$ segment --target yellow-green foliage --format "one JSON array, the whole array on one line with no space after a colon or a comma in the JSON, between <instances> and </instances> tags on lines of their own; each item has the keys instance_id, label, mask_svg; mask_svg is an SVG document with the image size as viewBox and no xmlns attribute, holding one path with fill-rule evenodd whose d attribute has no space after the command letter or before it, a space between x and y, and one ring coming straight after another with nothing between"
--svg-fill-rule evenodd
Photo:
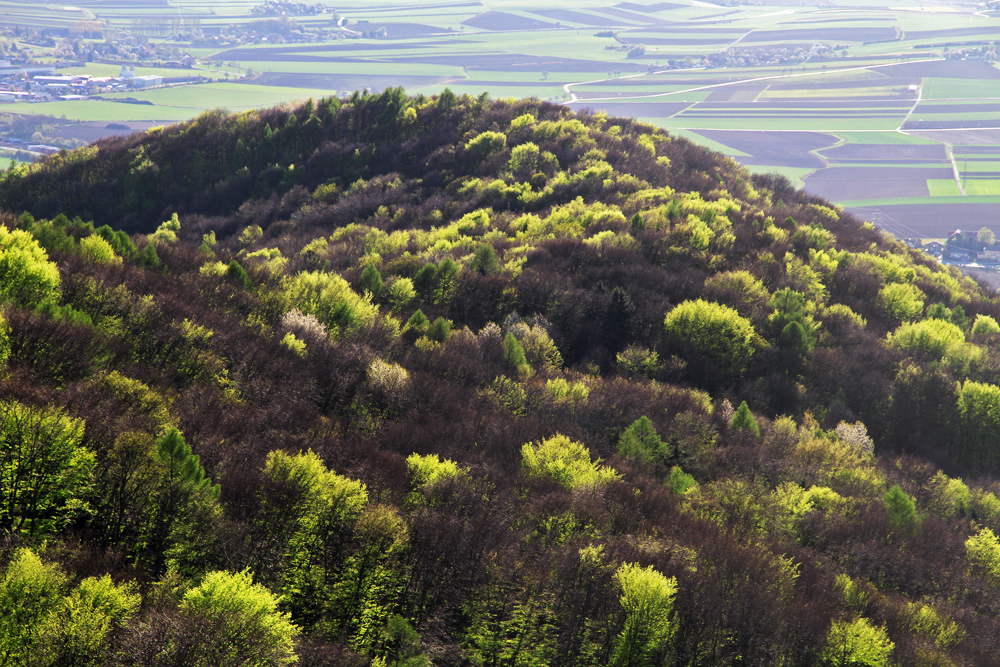
<instances>
[{"instance_id":1,"label":"yellow-green foliage","mask_svg":"<svg viewBox=\"0 0 1000 667\"><path fill-rule=\"evenodd\" d=\"M459 478L467 473L459 467L457 463L448 459L440 459L437 454L421 455L415 453L406 458L408 471L415 487L422 488L433 485L442 480Z\"/></svg>"},{"instance_id":2,"label":"yellow-green foliage","mask_svg":"<svg viewBox=\"0 0 1000 667\"><path fill-rule=\"evenodd\" d=\"M890 317L900 320L909 320L915 318L923 312L925 295L920 289L913 285L901 283L891 283L880 290L879 295L880 304Z\"/></svg>"},{"instance_id":3,"label":"yellow-green foliage","mask_svg":"<svg viewBox=\"0 0 1000 667\"><path fill-rule=\"evenodd\" d=\"M209 261L202 265L199 270L200 274L207 277L221 278L225 276L227 272L228 266L226 263L219 261Z\"/></svg>"},{"instance_id":4,"label":"yellow-green foliage","mask_svg":"<svg viewBox=\"0 0 1000 667\"><path fill-rule=\"evenodd\" d=\"M274 278L284 273L288 260L282 256L280 249L276 248L262 248L262 249L249 253L244 256L244 260L259 262Z\"/></svg>"},{"instance_id":5,"label":"yellow-green foliage","mask_svg":"<svg viewBox=\"0 0 1000 667\"><path fill-rule=\"evenodd\" d=\"M881 492L884 482L882 475L872 464L872 453L865 448L857 446L842 439L825 434L819 435L810 434L807 429L803 429L801 440L792 454L793 460L798 464L801 479L808 482L847 490L853 494L876 496Z\"/></svg>"},{"instance_id":6,"label":"yellow-green foliage","mask_svg":"<svg viewBox=\"0 0 1000 667\"><path fill-rule=\"evenodd\" d=\"M466 150L477 154L484 157L496 152L498 152L506 148L506 135L502 133L493 131L487 131L479 134L468 141L465 146Z\"/></svg>"},{"instance_id":7,"label":"yellow-green foliage","mask_svg":"<svg viewBox=\"0 0 1000 667\"><path fill-rule=\"evenodd\" d=\"M575 405L582 405L586 403L589 397L589 390L585 384L581 381L572 382L563 378L555 378L547 381L546 386L546 390L551 396L557 400L566 400Z\"/></svg>"},{"instance_id":8,"label":"yellow-green foliage","mask_svg":"<svg viewBox=\"0 0 1000 667\"><path fill-rule=\"evenodd\" d=\"M519 223L524 224L523 233L519 233L518 237L532 237L541 240L558 236L580 237L590 226L597 225L624 230L627 224L625 216L617 206L600 203L585 204L581 196L570 203L554 208L544 222L532 216L525 216L513 222L512 227Z\"/></svg>"},{"instance_id":9,"label":"yellow-green foliage","mask_svg":"<svg viewBox=\"0 0 1000 667\"><path fill-rule=\"evenodd\" d=\"M116 255L111 245L106 240L99 236L95 235L91 235L80 240L80 251L82 256L92 263L98 264L115 265L119 265L123 263L123 259Z\"/></svg>"},{"instance_id":10,"label":"yellow-green foliage","mask_svg":"<svg viewBox=\"0 0 1000 667\"><path fill-rule=\"evenodd\" d=\"M378 310L369 299L357 295L343 278L336 274L312 271L298 274L288 281L287 290L291 304L305 313L314 315L319 321L328 327L334 337L338 337L350 332L360 326L374 321L378 315Z\"/></svg>"},{"instance_id":11,"label":"yellow-green foliage","mask_svg":"<svg viewBox=\"0 0 1000 667\"><path fill-rule=\"evenodd\" d=\"M993 317L982 314L978 314L972 327L972 336L979 336L990 335L1000 333L1000 325Z\"/></svg>"},{"instance_id":12,"label":"yellow-green foliage","mask_svg":"<svg viewBox=\"0 0 1000 667\"><path fill-rule=\"evenodd\" d=\"M839 267L842 260L847 254L846 251L837 251L833 249L819 250L813 248L809 248L809 266L826 278L831 277Z\"/></svg>"},{"instance_id":13,"label":"yellow-green foliage","mask_svg":"<svg viewBox=\"0 0 1000 667\"><path fill-rule=\"evenodd\" d=\"M750 321L740 316L738 312L729 307L699 299L681 303L667 314L664 325L668 336L680 345L689 345L719 367L735 374L744 372L752 359L759 344L759 337Z\"/></svg>"},{"instance_id":14,"label":"yellow-green foliage","mask_svg":"<svg viewBox=\"0 0 1000 667\"><path fill-rule=\"evenodd\" d=\"M11 301L26 307L32 307L47 299L59 299L61 283L60 276L55 263L48 260L48 255L31 234L22 230L10 231L0 224L0 302Z\"/></svg>"},{"instance_id":15,"label":"yellow-green foliage","mask_svg":"<svg viewBox=\"0 0 1000 667\"><path fill-rule=\"evenodd\" d=\"M269 481L285 488L297 499L295 507L289 509L299 520L304 529L309 528L322 512L335 512L342 521L351 521L357 518L368 503L368 494L364 484L329 471L317 454L311 451L290 455L282 451L273 451L265 458L264 477Z\"/></svg>"},{"instance_id":16,"label":"yellow-green foliage","mask_svg":"<svg viewBox=\"0 0 1000 667\"><path fill-rule=\"evenodd\" d=\"M938 319L930 319L912 323L904 323L894 332L890 333L888 338L890 346L905 350L912 350L940 358L952 347L964 343L965 338L961 329L952 323Z\"/></svg>"},{"instance_id":17,"label":"yellow-green foliage","mask_svg":"<svg viewBox=\"0 0 1000 667\"><path fill-rule=\"evenodd\" d=\"M986 576L992 585L1000 587L1000 544L995 533L988 528L983 528L975 535L968 538L965 544L967 558L974 568Z\"/></svg>"},{"instance_id":18,"label":"yellow-green foliage","mask_svg":"<svg viewBox=\"0 0 1000 667\"><path fill-rule=\"evenodd\" d=\"M916 603L907 603L906 614L912 631L932 639L939 648L947 648L961 642L966 633L955 621L941 616L934 608L924 604Z\"/></svg>"},{"instance_id":19,"label":"yellow-green foliage","mask_svg":"<svg viewBox=\"0 0 1000 667\"><path fill-rule=\"evenodd\" d=\"M808 208L812 209L831 222L839 221L840 215L836 210L826 206L815 204L809 204Z\"/></svg>"},{"instance_id":20,"label":"yellow-green foliage","mask_svg":"<svg viewBox=\"0 0 1000 667\"><path fill-rule=\"evenodd\" d=\"M869 602L869 592L865 589L870 588L859 584L853 580L848 575L841 573L836 577L834 585L835 590L841 595L848 608L855 611L859 611L865 608Z\"/></svg>"},{"instance_id":21,"label":"yellow-green foliage","mask_svg":"<svg viewBox=\"0 0 1000 667\"><path fill-rule=\"evenodd\" d=\"M535 116L530 113L526 113L513 119L510 125L511 131L515 131L532 125L536 122Z\"/></svg>"},{"instance_id":22,"label":"yellow-green foliage","mask_svg":"<svg viewBox=\"0 0 1000 667\"><path fill-rule=\"evenodd\" d=\"M832 667L886 667L891 664L890 660L894 645L883 628L871 625L867 619L861 617L853 621L834 621L827 637L823 652L824 662Z\"/></svg>"},{"instance_id":23,"label":"yellow-green foliage","mask_svg":"<svg viewBox=\"0 0 1000 667\"><path fill-rule=\"evenodd\" d=\"M149 242L154 243L175 243L178 238L177 234L180 230L181 226L178 216L175 212L170 219L160 224L156 231L147 237Z\"/></svg>"},{"instance_id":24,"label":"yellow-green foliage","mask_svg":"<svg viewBox=\"0 0 1000 667\"><path fill-rule=\"evenodd\" d=\"M781 513L779 521L786 530L794 531L797 522L803 517L813 511L821 511L825 512L834 510L844 505L844 498L839 494L828 487L822 486L812 486L808 490L793 482L786 482L777 488L773 494L774 500Z\"/></svg>"},{"instance_id":25,"label":"yellow-green foliage","mask_svg":"<svg viewBox=\"0 0 1000 667\"><path fill-rule=\"evenodd\" d=\"M538 145L532 142L528 142L514 147L511 152L511 156L509 160L508 167L513 174L529 174L537 169L540 152Z\"/></svg>"},{"instance_id":26,"label":"yellow-green foliage","mask_svg":"<svg viewBox=\"0 0 1000 667\"><path fill-rule=\"evenodd\" d=\"M705 288L713 290L717 290L724 293L736 303L726 304L741 309L749 309L755 306L761 305L769 299L770 295L762 281L746 270L738 270L718 273L705 280Z\"/></svg>"},{"instance_id":27,"label":"yellow-green foliage","mask_svg":"<svg viewBox=\"0 0 1000 667\"><path fill-rule=\"evenodd\" d=\"M866 265L872 270L877 273L888 283L912 283L916 276L917 271L904 256L890 253L877 254L864 252L855 254L850 256L851 261L859 264Z\"/></svg>"},{"instance_id":28,"label":"yellow-green foliage","mask_svg":"<svg viewBox=\"0 0 1000 667\"><path fill-rule=\"evenodd\" d=\"M825 301L827 294L826 288L819 273L812 267L790 252L785 254L785 269L792 288L807 295L813 301L820 303Z\"/></svg>"},{"instance_id":29,"label":"yellow-green foliage","mask_svg":"<svg viewBox=\"0 0 1000 667\"><path fill-rule=\"evenodd\" d=\"M628 667L647 664L650 656L660 650L671 635L671 614L674 598L678 590L676 578L667 578L651 566L644 568L632 562L621 566L615 573L615 581L621 589L620 603L625 613L625 624L617 640L611 663L614 667Z\"/></svg>"},{"instance_id":30,"label":"yellow-green foliage","mask_svg":"<svg viewBox=\"0 0 1000 667\"><path fill-rule=\"evenodd\" d=\"M592 461L589 449L581 443L571 441L567 436L556 434L537 445L525 444L522 448L522 464L531 476L550 477L568 489L583 487L601 486L616 480L621 476L613 469L599 465L600 459Z\"/></svg>"},{"instance_id":31,"label":"yellow-green foliage","mask_svg":"<svg viewBox=\"0 0 1000 667\"><path fill-rule=\"evenodd\" d=\"M112 632L120 630L139 607L140 597L130 583L116 586L108 575L83 579L78 586L66 594L69 579L57 565L47 565L30 549L24 548L16 551L0 582L0 648L4 664L71 665L99 665L106 659L107 639Z\"/></svg>"},{"instance_id":32,"label":"yellow-green foliage","mask_svg":"<svg viewBox=\"0 0 1000 667\"><path fill-rule=\"evenodd\" d=\"M563 359L561 354L544 327L536 325L531 327L522 324L515 328L514 334L517 336L525 354L526 361L530 366L535 368L546 367L559 370L563 364Z\"/></svg>"},{"instance_id":33,"label":"yellow-green foliage","mask_svg":"<svg viewBox=\"0 0 1000 667\"><path fill-rule=\"evenodd\" d=\"M307 345L304 341L296 337L294 333L288 331L280 343L299 357L305 357L307 353Z\"/></svg>"},{"instance_id":34,"label":"yellow-green foliage","mask_svg":"<svg viewBox=\"0 0 1000 667\"><path fill-rule=\"evenodd\" d=\"M979 368L987 357L986 351L981 347L972 343L966 343L948 347L944 356L944 366L956 377L966 377Z\"/></svg>"},{"instance_id":35,"label":"yellow-green foliage","mask_svg":"<svg viewBox=\"0 0 1000 667\"><path fill-rule=\"evenodd\" d=\"M820 250L826 249L835 243L836 239L832 233L820 227L806 226L798 226L798 228L792 236L792 241L797 242L804 243L809 249Z\"/></svg>"},{"instance_id":36,"label":"yellow-green foliage","mask_svg":"<svg viewBox=\"0 0 1000 667\"><path fill-rule=\"evenodd\" d=\"M115 370L98 378L95 382L99 391L106 396L112 396L119 401L122 408L133 409L152 420L153 432L164 431L176 425L170 410L170 402L160 394L142 382L122 375Z\"/></svg>"},{"instance_id":37,"label":"yellow-green foliage","mask_svg":"<svg viewBox=\"0 0 1000 667\"><path fill-rule=\"evenodd\" d=\"M533 134L536 141L554 142L565 148L576 148L583 149L596 145L594 140L590 138L588 129L579 119L562 119L554 121L543 121L535 125Z\"/></svg>"},{"instance_id":38,"label":"yellow-green foliage","mask_svg":"<svg viewBox=\"0 0 1000 667\"><path fill-rule=\"evenodd\" d=\"M187 614L198 618L225 638L224 646L209 650L201 643L194 651L197 664L211 664L211 660L222 658L222 664L246 663L237 656L252 655L255 660L249 664L288 666L298 661L294 651L294 641L299 631L288 612L278 610L278 599L263 585L254 583L249 571L238 572L214 571L207 574L199 585L185 594L180 609Z\"/></svg>"},{"instance_id":39,"label":"yellow-green foliage","mask_svg":"<svg viewBox=\"0 0 1000 667\"><path fill-rule=\"evenodd\" d=\"M866 321L849 307L843 304L833 304L824 307L820 313L820 320L827 321L841 320L849 323L854 326L861 328L865 327Z\"/></svg>"}]
</instances>

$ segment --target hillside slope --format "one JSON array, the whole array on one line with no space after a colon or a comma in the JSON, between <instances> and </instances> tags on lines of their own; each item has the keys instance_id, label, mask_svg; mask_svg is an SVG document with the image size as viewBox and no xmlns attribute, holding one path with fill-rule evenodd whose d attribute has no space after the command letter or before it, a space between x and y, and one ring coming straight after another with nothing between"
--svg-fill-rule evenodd
<instances>
[{"instance_id":1,"label":"hillside slope","mask_svg":"<svg viewBox=\"0 0 1000 667\"><path fill-rule=\"evenodd\" d=\"M0 183L0 296L4 300L0 388L1 614L19 613L0 633L0 647L41 663L252 664L349 665L775 665L988 665L997 663L1000 493L1000 303L994 294L776 177L752 177L732 161L640 123L531 101L409 97L394 91L236 115L209 113L188 124L112 140L8 172Z\"/></svg>"}]
</instances>

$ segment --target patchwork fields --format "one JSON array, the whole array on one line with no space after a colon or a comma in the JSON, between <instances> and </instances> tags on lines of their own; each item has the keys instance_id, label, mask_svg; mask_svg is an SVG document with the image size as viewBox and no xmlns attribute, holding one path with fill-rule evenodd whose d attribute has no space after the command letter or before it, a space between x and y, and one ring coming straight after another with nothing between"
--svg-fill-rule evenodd
<instances>
[{"instance_id":1,"label":"patchwork fields","mask_svg":"<svg viewBox=\"0 0 1000 667\"><path fill-rule=\"evenodd\" d=\"M65 28L85 19L125 33L144 30L150 39L196 57L198 74L223 81L71 102L0 105L0 112L41 113L73 121L168 122L190 117L207 108L249 109L307 97L404 86L411 94L435 94L447 87L459 94L539 98L597 112L637 117L726 153L756 172L778 171L800 186L848 207L901 236L941 237L956 227L992 225L1000 232L1000 74L994 42L1000 34L1000 16L979 6L930 3L904 7L882 0L769 0L753 5L718 5L700 1L656 2L601 0L526 2L522 0L429 0L339 4L322 13L288 17L299 36L267 35L238 43L226 39L239 27L261 26L265 17L250 12L260 2L239 0L87 0L55 9L24 1L0 0L0 23ZM79 72L106 72L108 64L88 63Z\"/></svg>"}]
</instances>

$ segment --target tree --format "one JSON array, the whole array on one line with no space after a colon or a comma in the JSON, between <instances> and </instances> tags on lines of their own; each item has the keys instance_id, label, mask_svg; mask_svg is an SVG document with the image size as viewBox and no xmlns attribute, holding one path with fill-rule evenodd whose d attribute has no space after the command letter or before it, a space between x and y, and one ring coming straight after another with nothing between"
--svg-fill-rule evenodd
<instances>
[{"instance_id":1,"label":"tree","mask_svg":"<svg viewBox=\"0 0 1000 667\"><path fill-rule=\"evenodd\" d=\"M617 454L623 458L632 458L644 463L650 463L662 457L665 453L665 447L649 417L643 416L627 428L619 439Z\"/></svg>"},{"instance_id":2,"label":"tree","mask_svg":"<svg viewBox=\"0 0 1000 667\"><path fill-rule=\"evenodd\" d=\"M993 586L1000 584L1000 542L994 532L988 528L982 528L977 534L968 538L965 544L967 560L987 578Z\"/></svg>"},{"instance_id":3,"label":"tree","mask_svg":"<svg viewBox=\"0 0 1000 667\"><path fill-rule=\"evenodd\" d=\"M0 302L11 301L21 306L30 308L47 299L59 299L61 281L56 265L48 260L48 255L29 232L17 228L12 232L0 224Z\"/></svg>"},{"instance_id":4,"label":"tree","mask_svg":"<svg viewBox=\"0 0 1000 667\"><path fill-rule=\"evenodd\" d=\"M981 244L988 246L994 245L996 238L994 232L990 228L983 226L977 233L977 241Z\"/></svg>"},{"instance_id":5,"label":"tree","mask_svg":"<svg viewBox=\"0 0 1000 667\"><path fill-rule=\"evenodd\" d=\"M540 153L539 146L532 142L528 142L517 146L512 149L508 166L511 172L520 179L529 176L534 173L537 169Z\"/></svg>"},{"instance_id":6,"label":"tree","mask_svg":"<svg viewBox=\"0 0 1000 667\"><path fill-rule=\"evenodd\" d=\"M730 428L734 431L748 431L756 438L760 438L760 431L759 424L747 405L746 401L742 401L740 405L735 412L730 422Z\"/></svg>"},{"instance_id":7,"label":"tree","mask_svg":"<svg viewBox=\"0 0 1000 667\"><path fill-rule=\"evenodd\" d=\"M501 267L495 251L491 244L483 244L476 249L473 259L469 265L470 270L474 271L483 275L495 275L501 272Z\"/></svg>"},{"instance_id":8,"label":"tree","mask_svg":"<svg viewBox=\"0 0 1000 667\"><path fill-rule=\"evenodd\" d=\"M7 401L0 403L0 529L7 532L47 533L56 529L88 508L83 499L88 495L96 456L81 444L84 432L83 420L71 419L56 409L35 407Z\"/></svg>"},{"instance_id":9,"label":"tree","mask_svg":"<svg viewBox=\"0 0 1000 667\"><path fill-rule=\"evenodd\" d=\"M67 596L60 601L39 628L39 640L35 651L37 664L53 665L94 666L106 664L109 639L112 633L123 628L130 617L137 611L141 599L131 582L116 587L108 574L100 578L92 577L86 578Z\"/></svg>"},{"instance_id":10,"label":"tree","mask_svg":"<svg viewBox=\"0 0 1000 667\"><path fill-rule=\"evenodd\" d=\"M621 566L615 574L615 579L622 591L620 600L625 616L624 628L617 639L611 663L615 667L645 667L656 664L654 657L663 648L670 636L672 627L670 617L677 588L676 578L668 578L651 567L643 568L636 564L626 564Z\"/></svg>"},{"instance_id":11,"label":"tree","mask_svg":"<svg viewBox=\"0 0 1000 667\"><path fill-rule=\"evenodd\" d=\"M0 583L0 651L4 664L25 664L37 640L40 627L50 613L59 603L69 578L56 565L46 565L32 550L25 548L16 551Z\"/></svg>"},{"instance_id":12,"label":"tree","mask_svg":"<svg viewBox=\"0 0 1000 667\"><path fill-rule=\"evenodd\" d=\"M674 345L692 351L726 374L739 375L745 372L754 356L758 345L758 337L750 321L742 317L732 308L700 299L693 301L686 301L677 306L667 314L664 324L667 335Z\"/></svg>"},{"instance_id":13,"label":"tree","mask_svg":"<svg viewBox=\"0 0 1000 667\"><path fill-rule=\"evenodd\" d=\"M953 346L960 345L965 342L965 335L959 327L942 319L927 319L918 322L902 324L898 329L889 335L889 343L894 347L906 350L914 350L939 359Z\"/></svg>"},{"instance_id":14,"label":"tree","mask_svg":"<svg viewBox=\"0 0 1000 667\"><path fill-rule=\"evenodd\" d=\"M389 295L388 297L394 311L401 311L416 296L416 292L413 281L408 278L400 278L395 279L389 286Z\"/></svg>"},{"instance_id":15,"label":"tree","mask_svg":"<svg viewBox=\"0 0 1000 667\"><path fill-rule=\"evenodd\" d=\"M233 259L229 264L226 271L226 276L228 280L242 287L250 287L252 283L248 274L242 265L237 260Z\"/></svg>"},{"instance_id":16,"label":"tree","mask_svg":"<svg viewBox=\"0 0 1000 667\"><path fill-rule=\"evenodd\" d=\"M180 611L197 631L193 645L187 647L189 664L217 667L282 667L298 661L294 650L294 641L299 631L288 613L278 610L278 599L263 586L254 582L249 571L238 572L214 571L206 575L201 584L186 593L180 606Z\"/></svg>"},{"instance_id":17,"label":"tree","mask_svg":"<svg viewBox=\"0 0 1000 667\"><path fill-rule=\"evenodd\" d=\"M569 490L580 487L601 486L616 480L621 476L614 469L600 466L601 459L592 461L589 449L581 443L571 441L567 436L556 434L537 445L525 444L522 448L522 464L531 476L551 477Z\"/></svg>"},{"instance_id":18,"label":"tree","mask_svg":"<svg viewBox=\"0 0 1000 667\"><path fill-rule=\"evenodd\" d=\"M898 485L894 485L883 495L883 503L887 514L894 529L904 534L911 534L919 524L919 518L914 500Z\"/></svg>"},{"instance_id":19,"label":"tree","mask_svg":"<svg viewBox=\"0 0 1000 667\"><path fill-rule=\"evenodd\" d=\"M526 377L531 374L531 369L527 362L524 350L520 343L512 333L508 333L503 340L504 358L504 362L508 368L514 371L521 377Z\"/></svg>"},{"instance_id":20,"label":"tree","mask_svg":"<svg viewBox=\"0 0 1000 667\"><path fill-rule=\"evenodd\" d=\"M892 283L879 290L879 299L884 310L892 318L905 321L915 318L923 312L925 294L920 289L910 284Z\"/></svg>"},{"instance_id":21,"label":"tree","mask_svg":"<svg viewBox=\"0 0 1000 667\"><path fill-rule=\"evenodd\" d=\"M360 278L360 285L363 292L367 292L376 298L383 292L384 284L381 275L374 264L368 263L362 272Z\"/></svg>"},{"instance_id":22,"label":"tree","mask_svg":"<svg viewBox=\"0 0 1000 667\"><path fill-rule=\"evenodd\" d=\"M894 645L883 628L871 625L867 619L861 617L852 622L844 621L834 621L828 633L823 651L824 663L833 667L888 667Z\"/></svg>"}]
</instances>

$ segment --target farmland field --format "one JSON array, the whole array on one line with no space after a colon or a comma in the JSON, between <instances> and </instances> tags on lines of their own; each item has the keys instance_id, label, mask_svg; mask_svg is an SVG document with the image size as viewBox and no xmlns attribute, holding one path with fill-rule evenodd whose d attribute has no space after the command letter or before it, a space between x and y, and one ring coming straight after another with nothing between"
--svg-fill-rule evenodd
<instances>
[{"instance_id":1,"label":"farmland field","mask_svg":"<svg viewBox=\"0 0 1000 667\"><path fill-rule=\"evenodd\" d=\"M906 7L883 0L771 0L753 5L720 5L699 1L552 0L542 3L517 0L411 0L328 5L325 11L287 17L294 30L275 35L269 18L250 12L264 0L150 0L143 2L82 0L69 6L45 6L25 0L0 0L0 23L69 32L82 21L98 22L121 39L135 33L164 49L194 57L192 70L170 69L157 62L141 62L136 74L205 77L201 84L106 95L105 99L0 105L0 112L64 117L62 132L86 137L101 133L101 121L142 124L179 121L216 106L238 111L304 98L404 86L412 94L433 95L447 88L459 94L538 98L584 110L639 118L731 156L756 173L774 171L900 234L918 229L925 236L942 236L957 218L1000 227L1000 73L994 41L1000 33L1000 13L977 6L909 3ZM78 63L65 71L113 77L119 65L115 61Z\"/></svg>"}]
</instances>

